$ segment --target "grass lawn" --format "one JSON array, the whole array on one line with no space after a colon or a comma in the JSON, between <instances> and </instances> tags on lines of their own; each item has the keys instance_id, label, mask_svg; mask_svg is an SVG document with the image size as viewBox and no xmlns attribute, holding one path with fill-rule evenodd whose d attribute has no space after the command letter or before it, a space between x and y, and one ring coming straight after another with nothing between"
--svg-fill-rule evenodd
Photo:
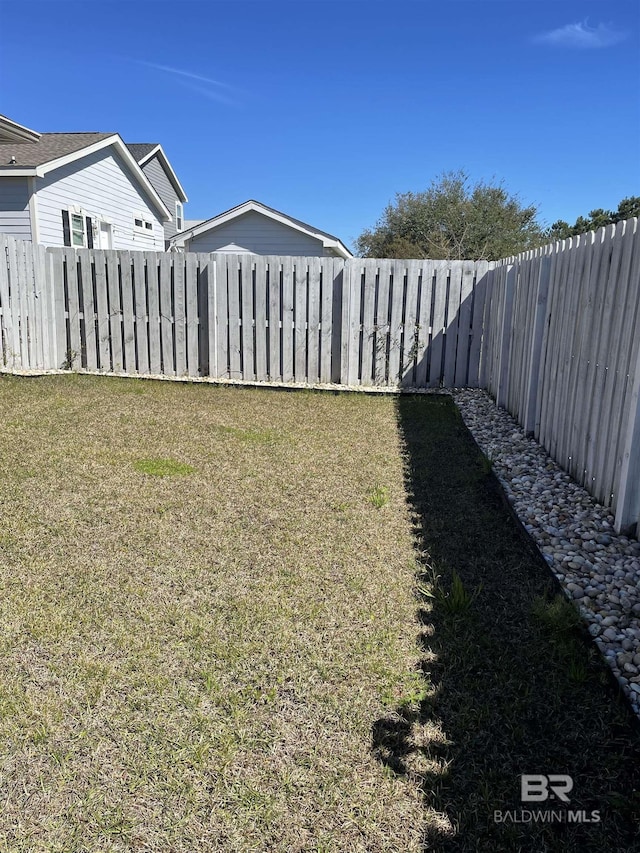
<instances>
[{"instance_id":1,"label":"grass lawn","mask_svg":"<svg viewBox=\"0 0 640 853\"><path fill-rule=\"evenodd\" d=\"M384 767L371 751L371 724L388 709L420 699L413 547L393 400L264 391L80 376L34 379L0 378L3 437L0 447L2 529L0 535L0 850L21 851L299 851L419 850L423 818L419 786Z\"/></svg>"},{"instance_id":2,"label":"grass lawn","mask_svg":"<svg viewBox=\"0 0 640 853\"><path fill-rule=\"evenodd\" d=\"M379 397L243 389L82 376L28 378L0 377L0 513L0 851L185 851L319 851L526 850L632 850L637 840L638 735L628 708L620 702L568 609L559 606L546 569L502 504L494 481L448 397ZM519 808L520 773L569 773L574 777L573 808L602 811L599 825L510 826L493 822L493 810Z\"/></svg>"}]
</instances>

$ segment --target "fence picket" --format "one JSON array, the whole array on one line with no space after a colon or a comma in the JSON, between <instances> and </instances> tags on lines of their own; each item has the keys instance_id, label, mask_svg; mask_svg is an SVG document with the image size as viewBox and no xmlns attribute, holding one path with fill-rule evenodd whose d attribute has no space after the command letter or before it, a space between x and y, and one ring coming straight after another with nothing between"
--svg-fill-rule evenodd
<instances>
[{"instance_id":1,"label":"fence picket","mask_svg":"<svg viewBox=\"0 0 640 853\"><path fill-rule=\"evenodd\" d=\"M158 254L150 251L145 253L145 258L147 273L148 310L148 333L149 355L149 372L153 375L158 375L162 372L161 361L161 335L160 302L160 283L161 279Z\"/></svg>"},{"instance_id":2,"label":"fence picket","mask_svg":"<svg viewBox=\"0 0 640 853\"><path fill-rule=\"evenodd\" d=\"M95 283L95 305L97 336L97 352L98 366L101 371L107 372L111 371L111 362L109 340L110 335L109 322L106 258L104 250L94 250Z\"/></svg>"},{"instance_id":3,"label":"fence picket","mask_svg":"<svg viewBox=\"0 0 640 853\"><path fill-rule=\"evenodd\" d=\"M291 382L294 378L294 340L293 335L294 313L293 257L283 257L282 262L282 299L281 306L282 328L282 381Z\"/></svg>"},{"instance_id":4,"label":"fence picket","mask_svg":"<svg viewBox=\"0 0 640 853\"><path fill-rule=\"evenodd\" d=\"M400 384L404 387L415 387L415 372L418 342L417 337L417 325L418 299L422 276L422 262L415 260L406 260L406 272L405 301L403 319L402 347L400 357Z\"/></svg>"},{"instance_id":5,"label":"fence picket","mask_svg":"<svg viewBox=\"0 0 640 853\"><path fill-rule=\"evenodd\" d=\"M79 300L78 279L78 266L77 249L65 249L65 261L67 288L67 311L69 332L68 337L68 349L66 355L66 366L70 369L76 369L81 366L80 308Z\"/></svg>"},{"instance_id":6,"label":"fence picket","mask_svg":"<svg viewBox=\"0 0 640 853\"><path fill-rule=\"evenodd\" d=\"M135 373L137 369L135 353L135 318L133 306L133 286L131 253L125 250L120 257L121 290L122 308L123 342L123 359L125 372Z\"/></svg>"},{"instance_id":7,"label":"fence picket","mask_svg":"<svg viewBox=\"0 0 640 853\"><path fill-rule=\"evenodd\" d=\"M228 254L226 258L228 289L228 308L229 364L229 374L232 379L242 379L241 364L241 322L239 286L239 259L237 254Z\"/></svg>"},{"instance_id":8,"label":"fence picket","mask_svg":"<svg viewBox=\"0 0 640 853\"><path fill-rule=\"evenodd\" d=\"M24 260L24 266L25 276L24 283L27 334L27 350L28 364L29 368L35 368L37 365L37 341L39 333L36 314L35 285L34 254L32 245L27 243L22 243L22 249Z\"/></svg>"},{"instance_id":9,"label":"fence picket","mask_svg":"<svg viewBox=\"0 0 640 853\"><path fill-rule=\"evenodd\" d=\"M264 256L254 256L255 276L255 375L258 381L268 380L267 360L268 340L268 327L267 323L268 311L267 264Z\"/></svg>"},{"instance_id":10,"label":"fence picket","mask_svg":"<svg viewBox=\"0 0 640 853\"><path fill-rule=\"evenodd\" d=\"M406 283L405 278L405 267L403 261L392 261L392 278L390 284L391 290L390 294L391 306L389 327L389 357L388 380L390 385L396 386L401 382L400 371L400 363L403 327L402 322L403 302Z\"/></svg>"},{"instance_id":11,"label":"fence picket","mask_svg":"<svg viewBox=\"0 0 640 853\"><path fill-rule=\"evenodd\" d=\"M308 263L306 259L301 258L296 260L294 271L295 282L294 287L294 327L293 331L294 337L294 376L296 382L304 382L306 378L307 334L307 307L308 285Z\"/></svg>"},{"instance_id":12,"label":"fence picket","mask_svg":"<svg viewBox=\"0 0 640 853\"><path fill-rule=\"evenodd\" d=\"M377 306L374 321L375 334L374 355L374 384L382 386L387 385L388 369L388 361L390 309L389 301L391 274L391 261L381 259L378 263L378 283Z\"/></svg>"},{"instance_id":13,"label":"fence picket","mask_svg":"<svg viewBox=\"0 0 640 853\"><path fill-rule=\"evenodd\" d=\"M454 383L456 387L466 386L468 373L468 363L470 344L472 301L474 286L475 263L471 261L462 261L462 271L460 298L460 306L458 312L458 337L454 378Z\"/></svg>"},{"instance_id":14,"label":"fence picket","mask_svg":"<svg viewBox=\"0 0 640 853\"><path fill-rule=\"evenodd\" d=\"M321 314L320 319L321 328L320 341L320 381L329 384L332 380L332 345L334 337L333 315L334 309L334 299L335 263L334 259L323 258L320 263L322 282Z\"/></svg>"},{"instance_id":15,"label":"fence picket","mask_svg":"<svg viewBox=\"0 0 640 853\"><path fill-rule=\"evenodd\" d=\"M358 331L358 340L360 352L359 382L364 385L369 385L374 381L373 376L375 354L374 350L375 342L375 304L378 273L378 264L367 260L358 264L353 270L354 280L361 283L362 291L361 295L362 305L362 332Z\"/></svg>"},{"instance_id":16,"label":"fence picket","mask_svg":"<svg viewBox=\"0 0 640 853\"><path fill-rule=\"evenodd\" d=\"M120 291L120 267L118 254L114 251L110 250L105 252L106 258L109 331L112 370L117 373L124 371L123 348L123 333L122 310Z\"/></svg>"},{"instance_id":17,"label":"fence picket","mask_svg":"<svg viewBox=\"0 0 640 853\"><path fill-rule=\"evenodd\" d=\"M160 287L159 294L161 326L160 332L162 371L165 375L176 376L174 340L173 294L174 254L165 254L160 257Z\"/></svg>"},{"instance_id":18,"label":"fence picket","mask_svg":"<svg viewBox=\"0 0 640 853\"><path fill-rule=\"evenodd\" d=\"M28 369L29 365L28 354L28 339L27 314L25 294L26 282L26 272L24 264L24 244L13 240L10 246L11 288L11 307L14 326L18 331L16 342L18 365L20 369Z\"/></svg>"},{"instance_id":19,"label":"fence picket","mask_svg":"<svg viewBox=\"0 0 640 853\"><path fill-rule=\"evenodd\" d=\"M266 260L269 278L268 283L269 327L269 378L274 382L282 377L282 367L281 363L282 349L281 343L282 333L281 310L281 264L279 258L268 256Z\"/></svg>"},{"instance_id":20,"label":"fence picket","mask_svg":"<svg viewBox=\"0 0 640 853\"><path fill-rule=\"evenodd\" d=\"M480 363L480 357L482 337L484 308L487 293L488 275L491 264L487 261L480 261L476 263L473 291L473 307L471 317L470 333L471 337L469 348L469 370L467 382L468 387L475 388L479 386Z\"/></svg>"},{"instance_id":21,"label":"fence picket","mask_svg":"<svg viewBox=\"0 0 640 853\"><path fill-rule=\"evenodd\" d=\"M187 363L186 305L185 266L185 255L176 253L173 260L174 272L173 312L174 326L175 356L175 370L177 376L186 376L188 372Z\"/></svg>"},{"instance_id":22,"label":"fence picket","mask_svg":"<svg viewBox=\"0 0 640 853\"><path fill-rule=\"evenodd\" d=\"M217 369L216 378L229 378L229 316L227 259L226 254L215 254L216 287L215 299L217 322L217 354L216 361Z\"/></svg>"},{"instance_id":23,"label":"fence picket","mask_svg":"<svg viewBox=\"0 0 640 853\"><path fill-rule=\"evenodd\" d=\"M14 369L14 324L12 320L9 293L9 253L8 238L0 233L0 352L2 363L2 368Z\"/></svg>"},{"instance_id":24,"label":"fence picket","mask_svg":"<svg viewBox=\"0 0 640 853\"><path fill-rule=\"evenodd\" d=\"M88 371L97 371L98 359L95 311L93 289L93 271L94 263L93 250L82 249L77 251L78 268L80 272L79 286L82 298L82 321L81 325L82 337L82 349L84 353L84 365Z\"/></svg>"},{"instance_id":25,"label":"fence picket","mask_svg":"<svg viewBox=\"0 0 640 853\"><path fill-rule=\"evenodd\" d=\"M310 257L308 261L308 289L307 310L308 314L307 343L307 381L311 383L317 383L319 379L320 355L320 319L321 313L320 258Z\"/></svg>"},{"instance_id":26,"label":"fence picket","mask_svg":"<svg viewBox=\"0 0 640 853\"><path fill-rule=\"evenodd\" d=\"M149 374L149 357L147 323L147 295L146 276L145 253L138 251L132 252L133 282L134 314L136 365L137 372L144 374Z\"/></svg>"},{"instance_id":27,"label":"fence picket","mask_svg":"<svg viewBox=\"0 0 640 853\"><path fill-rule=\"evenodd\" d=\"M186 372L190 376L197 376L199 372L199 316L198 293L199 263L197 254L187 252L186 256L185 285L185 311L186 333Z\"/></svg>"}]
</instances>

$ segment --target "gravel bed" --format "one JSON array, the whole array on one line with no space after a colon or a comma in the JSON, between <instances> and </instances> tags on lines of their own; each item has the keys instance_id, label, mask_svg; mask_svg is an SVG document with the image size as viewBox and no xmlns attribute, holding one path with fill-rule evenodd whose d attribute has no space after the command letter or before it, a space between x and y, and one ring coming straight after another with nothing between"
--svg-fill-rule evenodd
<instances>
[{"instance_id":1,"label":"gravel bed","mask_svg":"<svg viewBox=\"0 0 640 853\"><path fill-rule=\"evenodd\" d=\"M489 459L510 503L561 584L567 596L575 602L591 633L629 699L636 715L640 716L640 542L615 533L613 515L571 479L534 439L526 437L520 425L484 391L464 389L451 392L466 424L480 448Z\"/></svg>"}]
</instances>

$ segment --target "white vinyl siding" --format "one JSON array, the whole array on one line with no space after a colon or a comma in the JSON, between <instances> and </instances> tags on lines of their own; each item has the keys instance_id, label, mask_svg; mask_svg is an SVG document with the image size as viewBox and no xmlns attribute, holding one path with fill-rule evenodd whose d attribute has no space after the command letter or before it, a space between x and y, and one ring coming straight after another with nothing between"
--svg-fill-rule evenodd
<instances>
[{"instance_id":1,"label":"white vinyl siding","mask_svg":"<svg viewBox=\"0 0 640 853\"><path fill-rule=\"evenodd\" d=\"M175 210L176 202L179 198L175 190L157 156L154 156L142 166L142 170L172 215L173 220L164 223L164 230L165 240L168 240L177 232L175 218Z\"/></svg>"},{"instance_id":2,"label":"white vinyl siding","mask_svg":"<svg viewBox=\"0 0 640 853\"><path fill-rule=\"evenodd\" d=\"M186 250L192 252L213 252L231 243L241 246L255 254L266 255L322 256L326 254L321 241L255 211L249 211L228 222L213 228L195 237L187 243Z\"/></svg>"},{"instance_id":3,"label":"white vinyl siding","mask_svg":"<svg viewBox=\"0 0 640 853\"><path fill-rule=\"evenodd\" d=\"M163 226L156 211L120 156L113 148L109 147L53 171L36 181L39 231L41 243L51 246L63 246L62 210L75 206L82 209L84 215L89 216L96 222L102 218L112 224L113 249L148 250L163 251L165 246ZM134 227L134 217L142 215L154 224L152 231L144 233Z\"/></svg>"},{"instance_id":4,"label":"white vinyl siding","mask_svg":"<svg viewBox=\"0 0 640 853\"><path fill-rule=\"evenodd\" d=\"M25 240L31 240L32 235L31 230L29 203L29 179L24 177L1 177L0 182L0 233L9 234L15 238Z\"/></svg>"}]
</instances>

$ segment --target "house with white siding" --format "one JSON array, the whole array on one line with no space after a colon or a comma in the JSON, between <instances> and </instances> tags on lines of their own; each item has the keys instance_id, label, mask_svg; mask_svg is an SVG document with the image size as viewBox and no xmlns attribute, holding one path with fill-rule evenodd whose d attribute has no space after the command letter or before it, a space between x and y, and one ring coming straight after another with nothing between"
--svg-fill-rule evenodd
<instances>
[{"instance_id":1,"label":"house with white siding","mask_svg":"<svg viewBox=\"0 0 640 853\"><path fill-rule=\"evenodd\" d=\"M165 243L168 247L168 241L178 232L182 231L186 226L184 215L184 205L188 200L186 195L160 143L127 143L128 148L172 215L171 220L164 222Z\"/></svg>"},{"instance_id":2,"label":"house with white siding","mask_svg":"<svg viewBox=\"0 0 640 853\"><path fill-rule=\"evenodd\" d=\"M349 258L353 255L338 238L254 200L249 200L210 219L197 223L172 237L169 242L171 247L189 252L232 252L265 255L282 255Z\"/></svg>"},{"instance_id":3,"label":"house with white siding","mask_svg":"<svg viewBox=\"0 0 640 853\"><path fill-rule=\"evenodd\" d=\"M0 115L0 232L49 246L61 246L164 251L168 239L176 230L176 215L183 217L182 205L187 199L160 145L148 143L127 147L118 133L38 133Z\"/></svg>"}]
</instances>

